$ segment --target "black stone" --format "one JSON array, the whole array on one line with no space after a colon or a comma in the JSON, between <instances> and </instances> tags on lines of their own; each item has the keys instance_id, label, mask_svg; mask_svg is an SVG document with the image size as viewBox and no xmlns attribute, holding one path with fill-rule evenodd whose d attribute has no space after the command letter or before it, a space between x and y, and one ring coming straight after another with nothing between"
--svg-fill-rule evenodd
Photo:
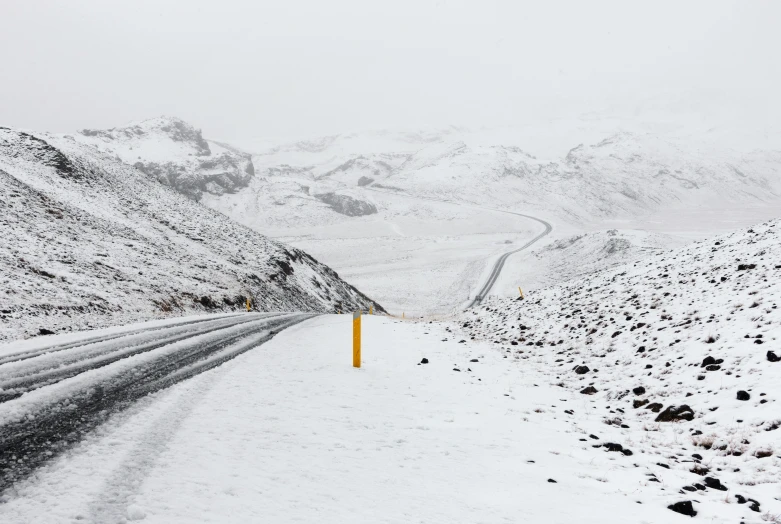
<instances>
[{"instance_id":1,"label":"black stone","mask_svg":"<svg viewBox=\"0 0 781 524\"><path fill-rule=\"evenodd\" d=\"M767 354L767 360L771 362L777 362L781 361L781 358L772 351L768 351Z\"/></svg>"},{"instance_id":2,"label":"black stone","mask_svg":"<svg viewBox=\"0 0 781 524\"><path fill-rule=\"evenodd\" d=\"M713 477L704 477L704 483L708 488L715 489L721 491L727 491L727 487L722 484L720 480Z\"/></svg>"},{"instance_id":3,"label":"black stone","mask_svg":"<svg viewBox=\"0 0 781 524\"><path fill-rule=\"evenodd\" d=\"M657 422L670 422L683 420L690 421L694 419L694 412L689 406L684 404L685 405L676 406L672 405L667 407L663 412L659 414L655 420Z\"/></svg>"},{"instance_id":4,"label":"black stone","mask_svg":"<svg viewBox=\"0 0 781 524\"><path fill-rule=\"evenodd\" d=\"M747 401L750 399L750 395L747 391L741 390L737 392L737 394L736 398L739 400L743 401Z\"/></svg>"},{"instance_id":5,"label":"black stone","mask_svg":"<svg viewBox=\"0 0 781 524\"><path fill-rule=\"evenodd\" d=\"M39 335L51 335L55 334L55 332L45 328L40 328L39 331Z\"/></svg>"},{"instance_id":6,"label":"black stone","mask_svg":"<svg viewBox=\"0 0 781 524\"><path fill-rule=\"evenodd\" d=\"M428 364L429 362L430 361L426 358L422 358L421 362L419 363L424 364Z\"/></svg>"},{"instance_id":7,"label":"black stone","mask_svg":"<svg viewBox=\"0 0 781 524\"><path fill-rule=\"evenodd\" d=\"M581 394L591 395L597 393L598 390L596 388L592 386L589 386L580 391Z\"/></svg>"},{"instance_id":8,"label":"black stone","mask_svg":"<svg viewBox=\"0 0 781 524\"><path fill-rule=\"evenodd\" d=\"M589 367L584 365L580 366L575 366L574 370L576 374L584 374L590 371Z\"/></svg>"},{"instance_id":9,"label":"black stone","mask_svg":"<svg viewBox=\"0 0 781 524\"><path fill-rule=\"evenodd\" d=\"M681 501L669 506L668 505L668 509L678 513L692 517L696 516L697 514L692 505L692 501Z\"/></svg>"},{"instance_id":10,"label":"black stone","mask_svg":"<svg viewBox=\"0 0 781 524\"><path fill-rule=\"evenodd\" d=\"M645 393L646 391L644 387L640 386L638 386L632 390L635 395L641 395Z\"/></svg>"}]
</instances>

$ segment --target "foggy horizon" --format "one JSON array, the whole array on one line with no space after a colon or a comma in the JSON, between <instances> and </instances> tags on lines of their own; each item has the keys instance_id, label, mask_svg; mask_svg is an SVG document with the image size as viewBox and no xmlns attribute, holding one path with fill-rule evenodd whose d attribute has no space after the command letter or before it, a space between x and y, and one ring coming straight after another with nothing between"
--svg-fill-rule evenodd
<instances>
[{"instance_id":1,"label":"foggy horizon","mask_svg":"<svg viewBox=\"0 0 781 524\"><path fill-rule=\"evenodd\" d=\"M48 1L9 4L0 22L0 53L7 82L0 85L3 104L0 125L67 133L86 128L109 128L163 115L179 117L204 130L204 135L215 139L308 137L374 129L509 126L588 113L634 115L688 112L777 133L773 119L781 113L775 94L781 86L781 69L772 54L781 46L781 38L773 26L781 7L771 2L656 2L645 7L620 2L519 4L511 2L400 2L385 6L368 6L360 2L297 2L278 5L233 1L214 6L198 0L182 8L171 2L139 2L124 8L89 0L64 4Z\"/></svg>"}]
</instances>

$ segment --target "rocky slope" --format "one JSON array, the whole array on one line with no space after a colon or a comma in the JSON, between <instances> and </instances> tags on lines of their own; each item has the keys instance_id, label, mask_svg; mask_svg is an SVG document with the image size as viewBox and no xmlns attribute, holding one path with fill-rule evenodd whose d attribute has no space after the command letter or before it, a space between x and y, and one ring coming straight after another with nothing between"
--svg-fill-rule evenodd
<instances>
[{"instance_id":1,"label":"rocky slope","mask_svg":"<svg viewBox=\"0 0 781 524\"><path fill-rule=\"evenodd\" d=\"M227 145L208 141L203 138L200 130L177 118L160 117L122 127L105 130L81 130L74 138L99 150L115 155L124 162L132 165L150 177L170 186L191 198L198 200L206 193L218 195L235 192L248 185L255 173L253 163L249 155Z\"/></svg>"},{"instance_id":2,"label":"rocky slope","mask_svg":"<svg viewBox=\"0 0 781 524\"><path fill-rule=\"evenodd\" d=\"M274 311L337 311L380 306L339 278L337 274L302 251L271 240L159 184L135 168L74 138L22 132L0 127L0 222L3 235L0 245L0 339L123 323L136 320L201 311L241 310L249 296L255 309ZM176 128L183 133L182 145L195 138L189 131Z\"/></svg>"},{"instance_id":3,"label":"rocky slope","mask_svg":"<svg viewBox=\"0 0 781 524\"><path fill-rule=\"evenodd\" d=\"M528 294L524 300L494 299L460 317L460 330L464 338L488 339L509 359L545 381L571 391L583 401L552 410L572 420L574 431L585 432L580 444L596 453L616 453L616 468L639 468L637 489L659 489L673 511L693 513L708 505L710 514L729 514L751 522L781 514L781 408L781 219L646 258Z\"/></svg>"}]
</instances>

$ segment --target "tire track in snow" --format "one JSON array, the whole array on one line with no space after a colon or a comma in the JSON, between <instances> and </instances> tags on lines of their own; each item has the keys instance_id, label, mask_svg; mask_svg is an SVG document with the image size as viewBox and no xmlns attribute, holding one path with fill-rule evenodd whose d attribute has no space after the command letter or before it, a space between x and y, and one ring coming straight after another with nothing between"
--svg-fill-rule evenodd
<instances>
[{"instance_id":1,"label":"tire track in snow","mask_svg":"<svg viewBox=\"0 0 781 524\"><path fill-rule=\"evenodd\" d=\"M131 504L144 479L156 464L159 457L165 450L181 425L188 417L201 400L221 378L223 374L209 373L203 376L194 387L184 393L152 423L139 441L135 443L126 457L103 484L100 498L93 501L88 510L92 522L124 522L125 519L132 520L145 517L142 509Z\"/></svg>"},{"instance_id":2,"label":"tire track in snow","mask_svg":"<svg viewBox=\"0 0 781 524\"><path fill-rule=\"evenodd\" d=\"M67 354L40 354L38 359L31 362L27 359L23 362L15 361L4 367L0 364L3 377L0 381L0 403L14 399L29 391L64 380L90 370L109 365L122 359L157 349L194 336L206 334L256 320L243 315L237 318L217 319L198 322L196 327L189 323L169 327L162 333L157 333L161 330L140 331L134 332L135 339L117 340L113 338L104 343L89 343L83 346L71 346L72 351ZM149 342L145 340L147 333L151 335Z\"/></svg>"},{"instance_id":3,"label":"tire track in snow","mask_svg":"<svg viewBox=\"0 0 781 524\"><path fill-rule=\"evenodd\" d=\"M28 394L0 405L0 493L4 492L51 459L80 441L82 437L116 413L127 408L140 398L215 367L271 339L277 332L314 316L313 314L286 314L269 318L252 315L256 319L237 325L225 327L212 333L197 333L188 338L145 353L127 357L105 366L85 371L80 374L40 388Z\"/></svg>"},{"instance_id":4,"label":"tire track in snow","mask_svg":"<svg viewBox=\"0 0 781 524\"><path fill-rule=\"evenodd\" d=\"M67 343L54 344L50 346L40 347L6 354L0 357L0 365L36 357L45 354L52 353L78 347L119 339L137 334L146 333L168 329L174 327L180 327L212 321L215 319L206 318L182 322L154 328L145 328L83 339ZM222 317L229 318L243 314Z\"/></svg>"}]
</instances>

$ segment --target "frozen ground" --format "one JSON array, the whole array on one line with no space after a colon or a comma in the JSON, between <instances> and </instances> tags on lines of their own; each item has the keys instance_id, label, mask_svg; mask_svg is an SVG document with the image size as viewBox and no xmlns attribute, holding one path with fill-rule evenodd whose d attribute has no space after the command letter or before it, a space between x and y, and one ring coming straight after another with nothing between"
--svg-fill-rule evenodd
<instances>
[{"instance_id":1,"label":"frozen ground","mask_svg":"<svg viewBox=\"0 0 781 524\"><path fill-rule=\"evenodd\" d=\"M0 520L7 522L235 522L496 522L607 523L684 521L664 507L678 496L672 488L666 493L653 486L648 474L659 470L643 462L635 468L636 458L592 448L593 444L617 440L622 430L605 425L580 394L554 386L539 369L518 367L491 343L463 344L446 325L364 316L364 366L359 370L351 368L349 316L320 316L283 332L263 346L184 383L145 398L28 481L19 484L0 508ZM574 418L561 411L572 407L580 416ZM430 363L417 365L425 356Z\"/></svg>"},{"instance_id":2,"label":"frozen ground","mask_svg":"<svg viewBox=\"0 0 781 524\"><path fill-rule=\"evenodd\" d=\"M663 491L676 492L709 518L741 518L757 522L761 513L769 520L781 513L781 450L779 398L781 391L781 351L779 332L781 293L781 221L775 220L592 274L528 294L524 300L496 299L460 316L466 338L492 342L520 367L544 370L546 382L581 395L586 410L620 431L613 442L634 453L628 461L648 464ZM749 498L755 502L752 516L741 502ZM569 416L581 417L577 408Z\"/></svg>"}]
</instances>

